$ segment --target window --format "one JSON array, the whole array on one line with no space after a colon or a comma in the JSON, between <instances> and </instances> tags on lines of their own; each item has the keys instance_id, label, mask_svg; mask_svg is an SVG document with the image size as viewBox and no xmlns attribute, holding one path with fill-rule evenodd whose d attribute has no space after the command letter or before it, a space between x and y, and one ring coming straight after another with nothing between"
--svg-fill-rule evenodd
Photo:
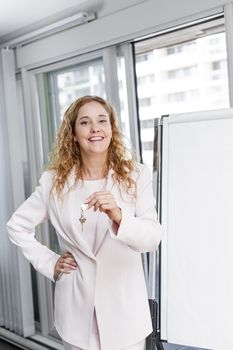
<instances>
[{"instance_id":1,"label":"window","mask_svg":"<svg viewBox=\"0 0 233 350\"><path fill-rule=\"evenodd\" d=\"M117 60L117 66L118 82L119 90L120 108L121 128L122 133L126 138L126 135L130 135L129 118L128 113L128 109L127 88L126 78L125 63L125 59L123 55L118 55ZM125 138L126 143L130 146L130 142Z\"/></svg>"},{"instance_id":2,"label":"window","mask_svg":"<svg viewBox=\"0 0 233 350\"><path fill-rule=\"evenodd\" d=\"M155 75L153 74L147 74L149 75L144 75L140 77L139 76L137 81L139 86L140 85L154 83L155 81Z\"/></svg>"},{"instance_id":3,"label":"window","mask_svg":"<svg viewBox=\"0 0 233 350\"><path fill-rule=\"evenodd\" d=\"M151 150L153 146L153 141L148 141L150 142L144 142L142 143L144 151L145 150Z\"/></svg>"},{"instance_id":4,"label":"window","mask_svg":"<svg viewBox=\"0 0 233 350\"><path fill-rule=\"evenodd\" d=\"M153 128L154 126L154 119L148 119L146 120L141 120L140 124L141 128L145 129L148 128Z\"/></svg>"},{"instance_id":5,"label":"window","mask_svg":"<svg viewBox=\"0 0 233 350\"><path fill-rule=\"evenodd\" d=\"M212 62L212 70L216 71L217 70L225 69L227 68L226 61L227 60L222 60L224 61L216 61Z\"/></svg>"},{"instance_id":6,"label":"window","mask_svg":"<svg viewBox=\"0 0 233 350\"><path fill-rule=\"evenodd\" d=\"M181 102L186 100L186 95L184 91L180 92L177 92L168 94L167 97L167 101L172 103L177 102Z\"/></svg>"},{"instance_id":7,"label":"window","mask_svg":"<svg viewBox=\"0 0 233 350\"><path fill-rule=\"evenodd\" d=\"M153 103L154 99L151 97L143 97L145 98L140 98L139 101L139 105L140 107L144 107L151 106Z\"/></svg>"},{"instance_id":8,"label":"window","mask_svg":"<svg viewBox=\"0 0 233 350\"><path fill-rule=\"evenodd\" d=\"M197 66L192 66L188 67L185 67L172 70L168 70L167 73L167 78L169 79L186 78L184 77L194 76L197 71Z\"/></svg>"},{"instance_id":9,"label":"window","mask_svg":"<svg viewBox=\"0 0 233 350\"><path fill-rule=\"evenodd\" d=\"M92 61L86 62L69 68L48 73L48 82L50 101L50 107L52 119L51 122L51 128L50 143L51 145L55 137L55 133L66 110L73 101L79 97L90 94L91 95L98 95L104 98L106 97L105 84L104 69L103 64L101 59L97 59Z\"/></svg>"},{"instance_id":10,"label":"window","mask_svg":"<svg viewBox=\"0 0 233 350\"><path fill-rule=\"evenodd\" d=\"M76 99L80 96L88 94L92 94L99 95L103 96L104 92L104 79L103 66L98 62L92 62L88 64L83 64L79 66L75 67L69 71L62 73L55 73L54 77L56 81L58 89L58 100L60 111L61 119L67 107Z\"/></svg>"},{"instance_id":11,"label":"window","mask_svg":"<svg viewBox=\"0 0 233 350\"><path fill-rule=\"evenodd\" d=\"M180 113L201 110L224 108L229 107L228 81L227 66L226 41L223 21L220 23L218 18L218 29L216 33L216 20L208 22L210 35L207 29L207 23L202 24L206 29L202 31L199 23L197 31L194 26L174 32L173 36L169 33L159 37L151 38L135 43L135 53L137 88L137 92L139 104L139 115L141 131L141 135L147 133L147 143L142 142L142 156L144 161L148 162L151 167L153 160L152 158L153 124L149 127L146 121L151 118L174 113ZM149 77L154 77L153 84L147 84ZM211 28L215 28L215 33L211 32ZM191 32L191 28L193 29L193 38ZM149 147L150 143L151 141L151 150ZM168 41L169 45L165 46ZM191 38L183 40L188 37Z\"/></svg>"},{"instance_id":12,"label":"window","mask_svg":"<svg viewBox=\"0 0 233 350\"><path fill-rule=\"evenodd\" d=\"M137 58L137 63L142 62L148 61L153 58L153 53L149 52L147 52L147 53L139 55Z\"/></svg>"},{"instance_id":13,"label":"window","mask_svg":"<svg viewBox=\"0 0 233 350\"><path fill-rule=\"evenodd\" d=\"M210 54L214 54L221 53L225 51L225 37L221 35L221 33L217 34L214 37L210 37L208 41L208 49Z\"/></svg>"},{"instance_id":14,"label":"window","mask_svg":"<svg viewBox=\"0 0 233 350\"><path fill-rule=\"evenodd\" d=\"M196 50L196 43L195 41L191 41L184 44L171 46L166 49L166 53L167 55L171 55L180 54L186 52L192 52Z\"/></svg>"}]
</instances>

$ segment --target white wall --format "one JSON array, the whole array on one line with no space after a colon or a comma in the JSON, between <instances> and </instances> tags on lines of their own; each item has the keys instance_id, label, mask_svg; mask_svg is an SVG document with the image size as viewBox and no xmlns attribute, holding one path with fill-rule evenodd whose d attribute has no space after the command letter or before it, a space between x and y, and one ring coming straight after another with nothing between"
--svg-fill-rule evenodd
<instances>
[{"instance_id":1,"label":"white wall","mask_svg":"<svg viewBox=\"0 0 233 350\"><path fill-rule=\"evenodd\" d=\"M114 0L105 0L105 4L98 14L98 18L94 21L65 31L24 46L17 49L17 68L25 66L36 66L44 63L53 62L60 59L69 57L96 49L105 46L128 40L166 28L177 24L184 23L193 19L200 18L208 14L216 13L222 10L224 5L231 2L230 0L197 0L193 1L181 0L140 0L121 0L117 2Z\"/></svg>"},{"instance_id":2,"label":"white wall","mask_svg":"<svg viewBox=\"0 0 233 350\"><path fill-rule=\"evenodd\" d=\"M101 17L112 14L112 13L116 13L117 11L121 11L141 3L151 1L149 0L119 0L115 1L111 0L102 0L102 4L101 9L98 14L98 17Z\"/></svg>"}]
</instances>

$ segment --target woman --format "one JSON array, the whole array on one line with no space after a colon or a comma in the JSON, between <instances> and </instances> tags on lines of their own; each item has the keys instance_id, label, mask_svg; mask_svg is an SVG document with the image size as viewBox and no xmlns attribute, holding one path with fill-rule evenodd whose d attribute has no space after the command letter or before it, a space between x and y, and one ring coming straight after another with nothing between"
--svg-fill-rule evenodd
<instances>
[{"instance_id":1,"label":"woman","mask_svg":"<svg viewBox=\"0 0 233 350\"><path fill-rule=\"evenodd\" d=\"M144 166L134 161L125 147L116 124L116 118L113 108L102 98L94 96L85 96L75 101L67 110L58 133L53 155L47 169L42 175L39 186L14 214L7 225L11 241L21 247L23 253L38 271L55 282L55 326L63 341L66 349L73 350L143 350L146 336L152 332L151 320L140 252L154 251L158 247L162 234L161 226L157 220L149 170ZM34 237L35 227L49 217L56 230L61 248L65 253L60 256L38 242Z\"/></svg>"}]
</instances>

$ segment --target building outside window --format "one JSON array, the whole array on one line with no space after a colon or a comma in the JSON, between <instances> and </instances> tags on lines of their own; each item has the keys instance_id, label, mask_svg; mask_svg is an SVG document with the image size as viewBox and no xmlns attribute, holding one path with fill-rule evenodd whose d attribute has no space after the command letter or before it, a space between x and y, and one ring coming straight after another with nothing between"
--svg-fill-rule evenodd
<instances>
[{"instance_id":1,"label":"building outside window","mask_svg":"<svg viewBox=\"0 0 233 350\"><path fill-rule=\"evenodd\" d=\"M193 32L193 38L184 42L179 42L179 34L181 37L181 41L185 30L176 31L174 37L174 45L170 39L168 47L165 45L166 41L166 33L164 36L164 41L163 46L157 38L146 39L135 44L135 51L137 90L139 105L140 132L142 148L142 157L144 162L152 167L153 157L153 121L148 128L148 121L169 114L189 112L193 111L226 108L229 107L229 100L226 43L224 25L219 24L217 30L213 33L209 34L203 30L203 34L199 37L201 32L200 27L196 31L194 25ZM209 24L210 27L216 28L216 22L213 20L213 24ZM147 145L151 144L151 148Z\"/></svg>"},{"instance_id":2,"label":"building outside window","mask_svg":"<svg viewBox=\"0 0 233 350\"><path fill-rule=\"evenodd\" d=\"M51 73L51 77L54 79L56 87L57 95L56 100L57 100L60 118L62 119L66 109L75 99L84 95L98 95L103 97L106 95L105 90L105 83L104 70L103 65L101 61L97 60L97 61L90 62L78 65L63 72Z\"/></svg>"}]
</instances>

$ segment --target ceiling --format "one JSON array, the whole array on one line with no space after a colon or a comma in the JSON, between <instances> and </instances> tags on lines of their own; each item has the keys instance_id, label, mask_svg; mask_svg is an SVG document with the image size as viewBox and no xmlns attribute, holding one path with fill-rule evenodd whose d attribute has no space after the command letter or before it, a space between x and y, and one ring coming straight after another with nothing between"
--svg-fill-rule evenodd
<instances>
[{"instance_id":1,"label":"ceiling","mask_svg":"<svg viewBox=\"0 0 233 350\"><path fill-rule=\"evenodd\" d=\"M41 27L52 23L65 17L73 15L81 11L87 11L98 6L101 1L99 0L48 0L44 1L32 0L0 0L0 43L2 43Z\"/></svg>"}]
</instances>

